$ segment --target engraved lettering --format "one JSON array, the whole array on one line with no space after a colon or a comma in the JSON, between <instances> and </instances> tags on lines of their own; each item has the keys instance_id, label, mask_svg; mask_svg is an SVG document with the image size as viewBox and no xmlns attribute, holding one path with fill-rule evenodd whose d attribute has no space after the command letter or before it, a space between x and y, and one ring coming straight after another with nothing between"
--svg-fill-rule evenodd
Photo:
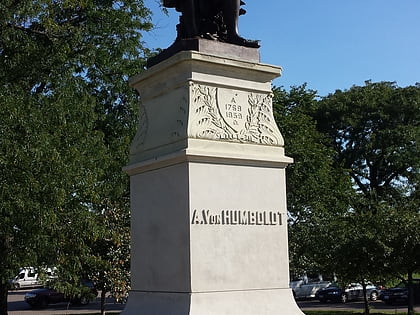
<instances>
[{"instance_id":1,"label":"engraved lettering","mask_svg":"<svg viewBox=\"0 0 420 315\"><path fill-rule=\"evenodd\" d=\"M191 224L198 224L199 222L198 213L197 215L197 210L194 210L193 213L192 217Z\"/></svg>"},{"instance_id":2,"label":"engraved lettering","mask_svg":"<svg viewBox=\"0 0 420 315\"><path fill-rule=\"evenodd\" d=\"M231 224L233 225L237 225L239 221L238 218L239 220L238 215L238 211L230 211L231 219Z\"/></svg>"},{"instance_id":3,"label":"engraved lettering","mask_svg":"<svg viewBox=\"0 0 420 315\"><path fill-rule=\"evenodd\" d=\"M224 210L222 212L222 224L225 225L229 225L230 223L230 221L229 212Z\"/></svg>"},{"instance_id":4,"label":"engraved lettering","mask_svg":"<svg viewBox=\"0 0 420 315\"><path fill-rule=\"evenodd\" d=\"M257 217L256 224L258 225L262 225L263 223L263 213L259 212L257 212Z\"/></svg>"},{"instance_id":5,"label":"engraved lettering","mask_svg":"<svg viewBox=\"0 0 420 315\"><path fill-rule=\"evenodd\" d=\"M234 120L231 123L235 126L239 126L239 121L237 120L243 120L242 107L242 106L236 104L236 102L234 98L233 98L231 102L232 103L225 104L226 116L226 118ZM232 140L238 140L242 141L246 139L241 139L239 134L234 134L236 135L224 135L220 138Z\"/></svg>"},{"instance_id":6,"label":"engraved lettering","mask_svg":"<svg viewBox=\"0 0 420 315\"><path fill-rule=\"evenodd\" d=\"M255 225L256 223L256 214L257 213L253 212L248 213L250 214L249 224L251 225Z\"/></svg>"},{"instance_id":7,"label":"engraved lettering","mask_svg":"<svg viewBox=\"0 0 420 315\"><path fill-rule=\"evenodd\" d=\"M210 215L210 211L208 209L207 211L205 210L202 211L203 224L209 224Z\"/></svg>"},{"instance_id":8,"label":"engraved lettering","mask_svg":"<svg viewBox=\"0 0 420 315\"><path fill-rule=\"evenodd\" d=\"M199 211L194 209L191 216L191 224L194 225L198 224L205 225L225 225L270 226L279 226L283 225L282 217L282 213L278 211L265 211L231 210L224 210L215 213L209 210L203 210Z\"/></svg>"},{"instance_id":9,"label":"engraved lettering","mask_svg":"<svg viewBox=\"0 0 420 315\"><path fill-rule=\"evenodd\" d=\"M240 214L240 224L243 225L248 225L248 219L247 212L245 211L241 211Z\"/></svg>"}]
</instances>

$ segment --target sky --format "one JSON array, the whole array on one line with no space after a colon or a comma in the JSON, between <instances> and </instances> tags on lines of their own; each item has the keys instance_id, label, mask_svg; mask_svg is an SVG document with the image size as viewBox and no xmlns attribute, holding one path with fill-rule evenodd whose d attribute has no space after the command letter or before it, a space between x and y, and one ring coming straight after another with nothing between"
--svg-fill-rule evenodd
<instances>
[{"instance_id":1,"label":"sky","mask_svg":"<svg viewBox=\"0 0 420 315\"><path fill-rule=\"evenodd\" d=\"M274 86L282 86L287 89L307 83L307 88L318 91L318 96L325 96L338 90L347 90L354 85L362 86L367 79L373 82L386 81L395 81L398 86L404 87L420 82L420 0L245 0L247 13L239 18L239 33L243 38L260 40L261 63L281 66L283 70L282 76L273 81ZM159 0L145 0L146 6L152 10L155 27L152 31L144 35L143 40L148 48L166 48L172 44L176 36L175 28L180 14L173 9L168 9L170 14L166 15L159 9Z\"/></svg>"}]
</instances>

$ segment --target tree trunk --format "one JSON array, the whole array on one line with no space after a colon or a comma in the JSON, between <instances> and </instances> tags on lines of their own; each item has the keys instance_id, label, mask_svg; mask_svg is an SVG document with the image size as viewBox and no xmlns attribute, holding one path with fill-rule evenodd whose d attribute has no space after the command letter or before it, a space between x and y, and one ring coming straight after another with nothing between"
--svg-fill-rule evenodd
<instances>
[{"instance_id":1,"label":"tree trunk","mask_svg":"<svg viewBox=\"0 0 420 315\"><path fill-rule=\"evenodd\" d=\"M410 315L414 315L414 296L413 277L413 273L414 272L410 271L408 273L408 279L407 283L408 291L408 305L407 314Z\"/></svg>"},{"instance_id":2,"label":"tree trunk","mask_svg":"<svg viewBox=\"0 0 420 315\"><path fill-rule=\"evenodd\" d=\"M107 291L103 290L101 292L101 315L104 315L105 313L105 304L106 292Z\"/></svg>"},{"instance_id":3,"label":"tree trunk","mask_svg":"<svg viewBox=\"0 0 420 315\"><path fill-rule=\"evenodd\" d=\"M364 313L365 315L369 315L370 310L369 309L368 297L367 295L366 284L364 280L362 280L363 295L364 301Z\"/></svg>"},{"instance_id":4,"label":"tree trunk","mask_svg":"<svg viewBox=\"0 0 420 315\"><path fill-rule=\"evenodd\" d=\"M11 238L7 237L7 235L0 235L0 255L1 259L0 264L0 315L8 315L8 308L7 301L8 291L9 285L7 277L7 271L10 267L8 263L8 260L11 247Z\"/></svg>"},{"instance_id":5,"label":"tree trunk","mask_svg":"<svg viewBox=\"0 0 420 315\"><path fill-rule=\"evenodd\" d=\"M8 313L7 299L8 293L8 283L3 281L0 281L0 315L7 315Z\"/></svg>"}]
</instances>

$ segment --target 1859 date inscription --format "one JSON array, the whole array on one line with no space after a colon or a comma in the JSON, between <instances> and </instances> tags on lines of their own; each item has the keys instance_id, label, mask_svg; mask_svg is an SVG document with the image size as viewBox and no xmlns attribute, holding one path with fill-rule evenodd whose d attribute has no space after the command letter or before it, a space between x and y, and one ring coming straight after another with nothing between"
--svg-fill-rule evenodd
<instances>
[{"instance_id":1,"label":"1859 date inscription","mask_svg":"<svg viewBox=\"0 0 420 315\"><path fill-rule=\"evenodd\" d=\"M245 225L268 226L279 226L283 224L282 214L277 211L255 211L227 210L223 210L218 213L214 213L209 210L197 210L195 209L192 214L191 223L193 225Z\"/></svg>"}]
</instances>

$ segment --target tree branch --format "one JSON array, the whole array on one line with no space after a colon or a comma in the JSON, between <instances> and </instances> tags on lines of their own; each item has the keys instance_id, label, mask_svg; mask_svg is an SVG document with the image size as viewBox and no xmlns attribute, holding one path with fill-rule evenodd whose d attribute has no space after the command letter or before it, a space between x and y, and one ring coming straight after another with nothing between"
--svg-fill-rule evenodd
<instances>
[{"instance_id":1,"label":"tree branch","mask_svg":"<svg viewBox=\"0 0 420 315\"><path fill-rule=\"evenodd\" d=\"M358 186L362 191L366 196L368 194L368 190L364 184L362 183L357 175L354 170L350 172L351 177L353 178Z\"/></svg>"},{"instance_id":2,"label":"tree branch","mask_svg":"<svg viewBox=\"0 0 420 315\"><path fill-rule=\"evenodd\" d=\"M20 25L13 24L9 22L8 21L7 26L26 33L31 34L40 35L46 38L50 41L51 41L51 37L50 36L47 32L38 30L31 28L27 28Z\"/></svg>"}]
</instances>

